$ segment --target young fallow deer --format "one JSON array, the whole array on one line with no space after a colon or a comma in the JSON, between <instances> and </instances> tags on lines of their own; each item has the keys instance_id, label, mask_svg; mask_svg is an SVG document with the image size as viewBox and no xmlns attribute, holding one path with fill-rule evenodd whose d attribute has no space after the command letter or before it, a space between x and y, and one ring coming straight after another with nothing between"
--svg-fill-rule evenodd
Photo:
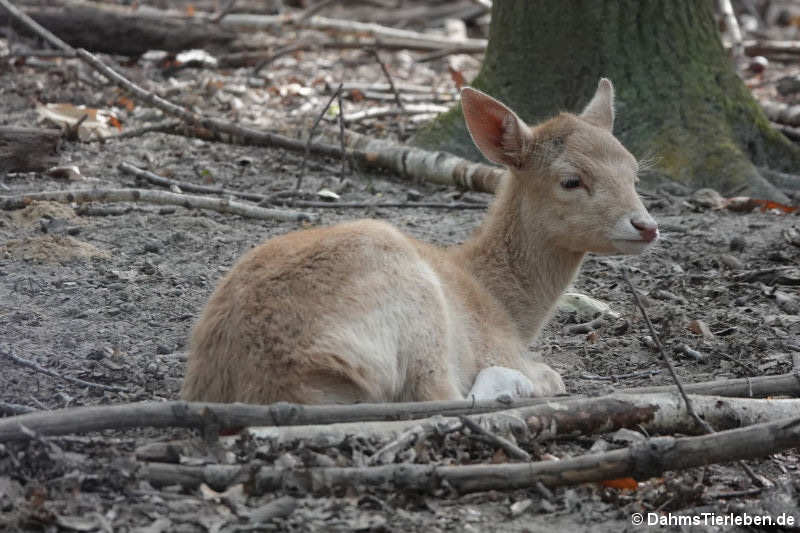
<instances>
[{"instance_id":1,"label":"young fallow deer","mask_svg":"<svg viewBox=\"0 0 800 533\"><path fill-rule=\"evenodd\" d=\"M245 254L220 282L193 331L182 397L187 400L259 403L282 401L319 404L334 403L447 400L477 397L552 395L566 390L558 373L527 355L529 345L553 311L557 299L574 278L587 251L604 254L638 254L658 238L658 229L636 192L638 162L612 134L614 107L613 84L602 78L595 95L580 116L564 113L538 126L529 128L509 108L474 88L461 90L462 109L474 142L489 160L509 167L483 226L464 244L443 249L412 239L384 221L364 220L274 237Z\"/></svg>"}]
</instances>

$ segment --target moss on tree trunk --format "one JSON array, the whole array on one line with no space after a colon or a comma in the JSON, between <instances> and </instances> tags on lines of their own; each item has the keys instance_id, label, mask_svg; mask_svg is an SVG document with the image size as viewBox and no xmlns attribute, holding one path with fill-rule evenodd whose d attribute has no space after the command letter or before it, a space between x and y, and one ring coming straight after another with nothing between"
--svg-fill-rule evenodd
<instances>
[{"instance_id":1,"label":"moss on tree trunk","mask_svg":"<svg viewBox=\"0 0 800 533\"><path fill-rule=\"evenodd\" d=\"M696 187L707 186L726 192L745 190L752 194L783 200L782 195L759 175L756 165L796 174L800 169L800 150L771 126L743 82L739 79L720 41L713 16L711 0L578 0L566 3L561 0L514 1L496 0L493 5L489 43L483 66L473 85L505 102L532 124L563 110L579 111L594 93L599 77L608 77L614 82L617 94L617 120L614 132L638 158L653 158L656 169L649 179L668 178ZM417 135L416 144L449 151L471 159L480 159L467 134L459 108L443 115Z\"/></svg>"}]
</instances>

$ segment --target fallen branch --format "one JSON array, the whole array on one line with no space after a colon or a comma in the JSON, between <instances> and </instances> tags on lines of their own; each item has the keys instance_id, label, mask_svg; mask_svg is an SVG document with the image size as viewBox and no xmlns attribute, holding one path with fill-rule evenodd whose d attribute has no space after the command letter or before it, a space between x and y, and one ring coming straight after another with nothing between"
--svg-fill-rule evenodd
<instances>
[{"instance_id":1,"label":"fallen branch","mask_svg":"<svg viewBox=\"0 0 800 533\"><path fill-rule=\"evenodd\" d=\"M282 201L276 198L272 203L280 203L291 206L296 207L329 208L344 208L348 209L353 208L422 208L445 209L463 210L468 209L487 209L489 204L468 202L452 202L448 203L442 202L329 202L315 201L293 200Z\"/></svg>"},{"instance_id":2,"label":"fallen branch","mask_svg":"<svg viewBox=\"0 0 800 533\"><path fill-rule=\"evenodd\" d=\"M82 47L98 52L132 56L154 49L176 52L189 49L223 45L231 42L237 36L234 32L222 29L197 17L192 18L171 16L163 12L161 17L149 14L147 10L132 9L85 2L71 2L64 5L54 6L26 7L25 12L40 25L77 48ZM0 13L0 26L5 26L9 19ZM20 12L11 14L16 18ZM25 24L26 28L31 28L30 24ZM6 8L7 0L2 3Z\"/></svg>"},{"instance_id":3,"label":"fallen branch","mask_svg":"<svg viewBox=\"0 0 800 533\"><path fill-rule=\"evenodd\" d=\"M504 169L479 163L475 163L444 152L433 152L409 146L399 145L348 130L346 134L346 142L349 149L365 155L364 159L359 161L371 166L389 170L399 176L409 180L423 180L444 185L453 185L460 188L484 192L494 192L504 174Z\"/></svg>"},{"instance_id":4,"label":"fallen branch","mask_svg":"<svg viewBox=\"0 0 800 533\"><path fill-rule=\"evenodd\" d=\"M381 118L390 116L422 114L438 114L446 111L450 108L444 106L431 104L407 104L403 108L385 107L372 107L343 116L346 122L354 122L368 119Z\"/></svg>"},{"instance_id":5,"label":"fallen branch","mask_svg":"<svg viewBox=\"0 0 800 533\"><path fill-rule=\"evenodd\" d=\"M434 87L417 84L396 81L395 85L398 90L404 93L413 93L423 95L435 95L452 98L457 95L456 91L444 89L438 89ZM350 82L346 82L341 85L344 92L357 91L364 93L391 93L391 88L388 83ZM330 90L334 90L331 86Z\"/></svg>"},{"instance_id":6,"label":"fallen branch","mask_svg":"<svg viewBox=\"0 0 800 533\"><path fill-rule=\"evenodd\" d=\"M489 205L482 203L452 202L448 203L440 202L331 202L298 200L285 197L300 194L293 191L286 191L271 195L267 195L190 183L173 180L139 168L127 162L121 162L118 167L122 171L135 176L143 181L172 189L177 188L182 191L231 196L268 204L278 204L296 207L329 208L427 208L450 209L486 209Z\"/></svg>"},{"instance_id":7,"label":"fallen branch","mask_svg":"<svg viewBox=\"0 0 800 533\"><path fill-rule=\"evenodd\" d=\"M178 188L180 191L222 195L235 197L257 202L272 202L277 199L272 196L210 186L179 181L164 177L140 168L128 162L123 161L117 166L121 171L134 176L139 180L171 189Z\"/></svg>"},{"instance_id":8,"label":"fallen branch","mask_svg":"<svg viewBox=\"0 0 800 533\"><path fill-rule=\"evenodd\" d=\"M315 435L328 444L341 442L346 435L370 433L390 439L420 422L411 420L438 414L443 416L478 415L499 410L495 415L475 418L487 429L502 433L508 430L530 432L529 438L550 438L579 430L588 433L611 430L642 424L654 433L675 431L692 432L692 426L674 393L636 394L618 393L597 398L539 398L517 399L510 404L495 400L381 404L334 405L309 406L281 403L264 406L257 405L172 402L147 402L119 405L83 407L31 414L0 421L0 442L27 438L19 430L20 423L42 435L58 435L112 429L126 429L140 427L179 427L204 428L212 418L220 431L265 425L252 432L284 442ZM701 415L723 427L769 420L800 407L799 400L759 400L693 396ZM579 417L570 422L570 413L581 412L586 421ZM795 381L795 391L800 390L800 384Z\"/></svg>"},{"instance_id":9,"label":"fallen branch","mask_svg":"<svg viewBox=\"0 0 800 533\"><path fill-rule=\"evenodd\" d=\"M745 53L749 56L764 56L768 57L781 56L796 56L800 55L800 41L796 40L792 41L786 41L767 40L763 41L743 41Z\"/></svg>"},{"instance_id":10,"label":"fallen branch","mask_svg":"<svg viewBox=\"0 0 800 533\"><path fill-rule=\"evenodd\" d=\"M195 488L204 482L216 490L222 490L231 484L251 481L252 496L278 490L290 490L313 494L329 493L334 488L378 487L390 490L417 490L431 493L445 484L461 493L494 490L508 490L534 488L538 482L547 487L565 486L628 477L644 480L671 471L681 470L710 464L761 457L795 447L800 440L800 418L794 417L698 437L677 438L671 437L652 438L624 449L555 461L490 465L441 466L416 464L397 464L374 467L324 467L293 469L262 467L254 472L252 465L236 466L215 465L198 467L146 462L137 472L155 486L180 484L187 488Z\"/></svg>"},{"instance_id":11,"label":"fallen branch","mask_svg":"<svg viewBox=\"0 0 800 533\"><path fill-rule=\"evenodd\" d=\"M458 46L466 49L470 52L481 52L485 51L487 43L486 39L473 39L457 40L446 37L393 28L377 24L315 16L301 20L291 15L276 15L234 14L226 15L219 23L224 28L259 30L273 28L279 26L283 28L290 26L327 31L335 31L352 33L374 37L385 43L391 44L400 41L436 49Z\"/></svg>"},{"instance_id":12,"label":"fallen branch","mask_svg":"<svg viewBox=\"0 0 800 533\"><path fill-rule=\"evenodd\" d=\"M296 42L273 50L240 52L222 55L218 57L218 64L220 68L236 68L254 66L253 74L257 74L262 70L276 60L284 56L298 52L329 50L362 50L366 49L397 50L407 50L421 52L429 52L433 51L441 56L449 54L452 49L457 53L479 53L469 47L455 47L442 49L442 45L438 43L404 39L392 39L388 41L380 39L359 36L345 40L336 40Z\"/></svg>"},{"instance_id":13,"label":"fallen branch","mask_svg":"<svg viewBox=\"0 0 800 533\"><path fill-rule=\"evenodd\" d=\"M526 441L543 441L559 438L610 432L623 428L644 430L649 434L697 434L702 433L694 418L687 413L679 396L669 393L635 395L620 393L596 398L566 399L562 401L552 400L547 403L469 416L473 420L489 432L501 434L511 433ZM247 428L249 433L276 446L291 446L301 441L311 446L323 447L337 445L352 436L379 440L393 439L417 426L423 426L424 431L434 431L437 425L457 423L459 418L438 416L429 419L406 421L372 422L358 422L282 427L276 426ZM800 400L774 400L728 399L710 396L690 396L695 412L706 422L727 429L793 416L800 407Z\"/></svg>"},{"instance_id":14,"label":"fallen branch","mask_svg":"<svg viewBox=\"0 0 800 533\"><path fill-rule=\"evenodd\" d=\"M0 356L4 357L11 360L20 365L30 368L39 373L58 379L72 383L79 386L92 388L114 392L131 392L123 387L102 384L86 381L81 379L63 375L47 369L33 362L0 349Z\"/></svg>"},{"instance_id":15,"label":"fallen branch","mask_svg":"<svg viewBox=\"0 0 800 533\"><path fill-rule=\"evenodd\" d=\"M218 212L265 220L292 221L309 221L317 219L315 215L300 212L263 208L229 200L143 189L86 189L82 190L50 191L9 196L0 196L0 209L9 210L22 209L34 201L52 201L65 203L102 202L146 202L156 204L181 206L190 209L206 209Z\"/></svg>"}]
</instances>

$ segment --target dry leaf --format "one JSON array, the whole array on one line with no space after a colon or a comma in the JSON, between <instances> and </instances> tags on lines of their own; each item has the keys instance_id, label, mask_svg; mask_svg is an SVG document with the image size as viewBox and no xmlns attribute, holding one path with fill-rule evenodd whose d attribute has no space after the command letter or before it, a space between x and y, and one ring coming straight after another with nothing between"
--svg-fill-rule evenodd
<instances>
[{"instance_id":1,"label":"dry leaf","mask_svg":"<svg viewBox=\"0 0 800 533\"><path fill-rule=\"evenodd\" d=\"M353 89L348 92L352 101L356 102L360 102L364 100L365 96L363 92L357 89Z\"/></svg>"},{"instance_id":2,"label":"dry leaf","mask_svg":"<svg viewBox=\"0 0 800 533\"><path fill-rule=\"evenodd\" d=\"M618 489L635 490L638 488L638 482L634 479L630 477L622 478L602 481L601 485L605 487Z\"/></svg>"},{"instance_id":3,"label":"dry leaf","mask_svg":"<svg viewBox=\"0 0 800 533\"><path fill-rule=\"evenodd\" d=\"M725 200L725 207L732 211L741 212L750 212L756 208L760 208L762 212L776 210L785 213L794 213L799 208L796 206L790 206L773 201L758 199L747 197L734 197Z\"/></svg>"},{"instance_id":4,"label":"dry leaf","mask_svg":"<svg viewBox=\"0 0 800 533\"><path fill-rule=\"evenodd\" d=\"M696 334L701 335L706 339L712 339L714 336L709 327L706 323L701 320L692 320L688 325L689 330Z\"/></svg>"},{"instance_id":5,"label":"dry leaf","mask_svg":"<svg viewBox=\"0 0 800 533\"><path fill-rule=\"evenodd\" d=\"M78 129L79 139L86 140L98 135L105 137L112 133L109 125L119 127L119 121L111 111L84 107L66 103L49 103L51 104L38 105L36 109L41 119L49 120L63 127L72 127L85 117Z\"/></svg>"}]
</instances>

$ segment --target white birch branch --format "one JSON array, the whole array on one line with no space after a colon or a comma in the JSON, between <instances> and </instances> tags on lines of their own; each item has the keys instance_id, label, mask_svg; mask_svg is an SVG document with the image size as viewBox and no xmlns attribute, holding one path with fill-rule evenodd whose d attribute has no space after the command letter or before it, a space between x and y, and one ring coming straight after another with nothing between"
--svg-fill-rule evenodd
<instances>
[{"instance_id":1,"label":"white birch branch","mask_svg":"<svg viewBox=\"0 0 800 533\"><path fill-rule=\"evenodd\" d=\"M222 213L237 215L264 220L295 221L316 220L315 215L294 211L264 208L222 198L190 195L147 189L86 189L84 190L49 191L8 196L0 196L0 209L10 210L23 208L33 201L50 201L66 203L103 202L107 203L122 202L144 202L156 204L181 206L190 209L207 209Z\"/></svg>"}]
</instances>

